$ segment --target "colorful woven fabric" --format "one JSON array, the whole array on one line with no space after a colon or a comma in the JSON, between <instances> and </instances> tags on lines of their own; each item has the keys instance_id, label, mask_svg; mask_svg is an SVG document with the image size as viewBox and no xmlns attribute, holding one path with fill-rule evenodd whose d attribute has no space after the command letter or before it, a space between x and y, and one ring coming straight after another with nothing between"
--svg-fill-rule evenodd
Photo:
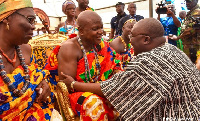
<instances>
[{"instance_id":1,"label":"colorful woven fabric","mask_svg":"<svg viewBox=\"0 0 200 121\"><path fill-rule=\"evenodd\" d=\"M35 63L35 57L32 53L31 60L31 64L29 65L28 66L30 78L30 84L27 90L21 97L17 97L13 96L13 93L9 91L7 84L5 84L1 76L0 79L0 120L12 120L16 121L27 120L33 121L31 120L42 120L40 121L50 120L51 112L54 109L53 102L49 97L49 99L46 103L42 102L40 103L36 103L35 101L37 94L36 90L35 89L41 81L49 75L49 71L45 70L41 70L37 69L37 65ZM13 74L7 74L11 81L15 86L17 89L21 90L22 87L25 81L23 76L25 76L24 70L23 69L21 65L20 65L11 73ZM53 93L51 93L51 98L53 98Z\"/></svg>"},{"instance_id":2,"label":"colorful woven fabric","mask_svg":"<svg viewBox=\"0 0 200 121\"><path fill-rule=\"evenodd\" d=\"M115 111L113 107L108 102L108 100L106 103L106 100L92 93L88 92L77 92L69 95L70 101L71 104L74 112L79 116L81 121L107 121L111 119L113 120L114 119L119 116L119 113Z\"/></svg>"},{"instance_id":3,"label":"colorful woven fabric","mask_svg":"<svg viewBox=\"0 0 200 121\"><path fill-rule=\"evenodd\" d=\"M46 45L48 46L37 46L33 47L33 50L35 54L36 60L36 62L38 66L38 68L43 69L46 64L46 62L48 58L48 57L52 51L55 47L56 46L50 46Z\"/></svg>"},{"instance_id":4,"label":"colorful woven fabric","mask_svg":"<svg viewBox=\"0 0 200 121\"><path fill-rule=\"evenodd\" d=\"M121 65L121 56L114 51L113 50L109 45L107 42L102 41L98 46L97 48L98 50L97 54L98 54L99 61L101 66L100 76L99 78L99 82L102 81L103 81L109 78L113 75L113 72L118 70L122 70ZM59 51L60 47L60 45L58 45L53 51L50 56L47 62L47 64L45 68L46 69L50 71L52 77L52 73L53 75L53 81L55 78L57 82L58 81L57 72L58 63L57 59L57 55ZM76 80L80 82L86 82L85 77L85 65L84 58L81 58L77 64L77 72L75 80ZM90 51L86 53L89 63L90 73L92 78L94 79L96 75L95 74L96 72L95 57L93 50ZM56 83L55 81L54 83Z\"/></svg>"},{"instance_id":5,"label":"colorful woven fabric","mask_svg":"<svg viewBox=\"0 0 200 121\"><path fill-rule=\"evenodd\" d=\"M31 1L32 0L1 0L0 3L0 21L1 21L5 18L12 14L13 12L19 9L29 7L33 7Z\"/></svg>"},{"instance_id":6,"label":"colorful woven fabric","mask_svg":"<svg viewBox=\"0 0 200 121\"><path fill-rule=\"evenodd\" d=\"M84 92L75 92L69 96L72 108L73 108L74 112L86 121L89 121L93 119L85 113L89 110L91 110L97 113L99 109L93 109L92 110L92 106L90 106L91 109L88 109L84 108L84 103L95 106L97 104L101 104L101 105L96 107L101 109L105 109L104 111L100 112L98 120L103 120L106 116L110 116L107 118L109 118L113 119L116 114L111 108L106 105L105 101L101 100L103 99L99 97L98 96L91 93L84 93L89 95L83 97ZM103 41L97 46L98 51L97 52L101 68L99 79L99 82L104 81L112 76L114 71L118 70L122 70L121 67L121 56L120 56L113 51L109 46L109 44ZM57 72L58 64L57 55L59 51L60 47L61 46L57 46L53 51L49 58L46 66L45 69L49 70L51 74L50 75L50 79L51 83L56 85L59 80L58 75L58 70ZM77 64L77 72L75 80L81 82L86 82L85 73L85 65L84 58L81 58ZM93 50L91 50L86 54L88 59L91 77L94 79L95 77L96 69L95 60L95 56ZM100 103L92 102L88 102L89 100L93 100L92 96L94 96L96 101L101 99ZM82 103L78 102L82 99ZM96 115L98 114L93 114Z\"/></svg>"},{"instance_id":7,"label":"colorful woven fabric","mask_svg":"<svg viewBox=\"0 0 200 121\"><path fill-rule=\"evenodd\" d=\"M129 61L130 63L132 56L133 58L134 52L133 48L130 43L128 45L128 50L125 52L121 52L120 54L122 57L122 65L124 69L127 65Z\"/></svg>"}]
</instances>

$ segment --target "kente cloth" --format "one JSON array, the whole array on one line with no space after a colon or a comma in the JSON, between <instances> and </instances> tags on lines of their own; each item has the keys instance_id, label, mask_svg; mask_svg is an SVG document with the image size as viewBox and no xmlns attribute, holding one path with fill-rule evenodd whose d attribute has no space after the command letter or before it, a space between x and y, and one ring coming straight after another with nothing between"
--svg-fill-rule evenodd
<instances>
[{"instance_id":1,"label":"kente cloth","mask_svg":"<svg viewBox=\"0 0 200 121\"><path fill-rule=\"evenodd\" d=\"M157 120L155 121L170 120L185 120L183 121L189 120L196 121L200 119L200 76L200 72L183 51L174 46L170 44L166 43L165 45L155 48L148 52L144 52L137 55L134 59L130 61L125 72L121 72L114 75L109 80L101 82L101 89L104 95L121 115L122 120L129 121L147 120L150 121Z\"/></svg>"},{"instance_id":2,"label":"kente cloth","mask_svg":"<svg viewBox=\"0 0 200 121\"><path fill-rule=\"evenodd\" d=\"M47 59L48 59L48 57L55 47L53 44L53 46L47 45L45 46L34 46L33 49L35 55L36 61L37 64L39 69L43 69L45 67ZM42 41L44 40L40 40L38 41Z\"/></svg>"},{"instance_id":3,"label":"kente cloth","mask_svg":"<svg viewBox=\"0 0 200 121\"><path fill-rule=\"evenodd\" d=\"M76 114L86 121L90 121L94 118L98 121L106 119L106 118L111 119L115 118L117 113L111 107L106 105L105 99L91 93L77 92L75 92L69 95L70 101L72 108ZM109 45L106 41L101 41L97 48L98 49L97 54L98 54L99 62L101 66L99 81L103 81L111 77L112 76L114 71L121 70L121 56L118 56ZM45 68L46 69L50 71L50 82L55 85L56 85L59 80L57 68L58 68L58 64L57 55L59 51L60 47L61 46L57 46L53 51L48 60L47 64ZM75 79L76 81L83 82L87 82L85 76L85 65L84 58L82 58L78 61L77 66L77 73ZM93 50L91 50L86 54L88 59L91 76L93 79L97 76L95 74L97 70L96 71L95 56ZM85 102L87 104L85 108L84 106Z\"/></svg>"},{"instance_id":4,"label":"kente cloth","mask_svg":"<svg viewBox=\"0 0 200 121\"><path fill-rule=\"evenodd\" d=\"M132 56L133 58L134 52L133 48L130 43L128 45L128 50L124 52L121 52L120 54L122 57L122 65L124 69L127 65L129 61L130 63Z\"/></svg>"},{"instance_id":5,"label":"kente cloth","mask_svg":"<svg viewBox=\"0 0 200 121\"><path fill-rule=\"evenodd\" d=\"M1 0L0 3L0 21L2 21L2 20L10 15L17 10L23 8L29 7L33 7L31 1L32 0Z\"/></svg>"},{"instance_id":6,"label":"kente cloth","mask_svg":"<svg viewBox=\"0 0 200 121\"><path fill-rule=\"evenodd\" d=\"M96 11L94 9L88 6L86 9L87 10Z\"/></svg>"},{"instance_id":7,"label":"kente cloth","mask_svg":"<svg viewBox=\"0 0 200 121\"><path fill-rule=\"evenodd\" d=\"M200 8L198 4L195 7L187 13L186 18L182 26L181 27L181 33L182 33L186 30L191 29L189 36L188 34L182 37L184 38L182 40L184 48L184 52L188 55L193 62L195 62L197 58L197 52L200 48L200 33L195 30L194 27L193 27L196 22L195 23L195 19L198 19L200 16Z\"/></svg>"},{"instance_id":8,"label":"kente cloth","mask_svg":"<svg viewBox=\"0 0 200 121\"><path fill-rule=\"evenodd\" d=\"M37 69L37 65L35 63L35 57L32 53L31 58L31 62L28 66L29 73L30 77L30 85L29 85L27 90L26 91L22 96L18 97L14 96L13 92L9 91L8 86L8 85L4 83L4 82L1 76L0 79L0 120L5 121L5 120L22 121L22 120L35 121L37 120L42 121L50 120L51 116L51 113L54 107L53 104L53 92L51 89L51 95L47 102L44 102L36 103L35 100L37 96L37 92L35 90L39 83L50 74L48 70L41 70ZM23 86L25 81L24 77L25 75L23 67L20 65L11 73L13 74L7 74L11 81L17 89L21 90ZM50 82L49 85L51 87Z\"/></svg>"}]
</instances>

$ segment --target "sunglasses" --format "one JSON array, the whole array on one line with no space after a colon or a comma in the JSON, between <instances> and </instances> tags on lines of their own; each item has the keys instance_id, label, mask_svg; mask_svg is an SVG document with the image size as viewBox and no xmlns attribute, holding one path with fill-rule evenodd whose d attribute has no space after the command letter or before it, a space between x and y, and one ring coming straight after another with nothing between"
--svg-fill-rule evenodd
<instances>
[{"instance_id":1,"label":"sunglasses","mask_svg":"<svg viewBox=\"0 0 200 121\"><path fill-rule=\"evenodd\" d=\"M16 14L20 15L27 19L30 24L32 25L36 23L35 19L37 19L33 16L26 16L17 12L14 13L18 13Z\"/></svg>"}]
</instances>

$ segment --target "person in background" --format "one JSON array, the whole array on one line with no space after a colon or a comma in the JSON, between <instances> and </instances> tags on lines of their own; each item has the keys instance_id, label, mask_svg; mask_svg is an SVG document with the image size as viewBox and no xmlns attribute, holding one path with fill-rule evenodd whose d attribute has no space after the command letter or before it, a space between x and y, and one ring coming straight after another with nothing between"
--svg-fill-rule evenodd
<instances>
[{"instance_id":1,"label":"person in background","mask_svg":"<svg viewBox=\"0 0 200 121\"><path fill-rule=\"evenodd\" d=\"M106 32L107 31L103 31L103 35L102 38L104 41L108 41L109 39L109 37L107 37Z\"/></svg>"},{"instance_id":2,"label":"person in background","mask_svg":"<svg viewBox=\"0 0 200 121\"><path fill-rule=\"evenodd\" d=\"M115 73L122 70L120 60L120 55L118 59L118 57L111 47L110 47L108 43L102 40L103 30L103 24L101 18L97 13L90 10L87 10L80 13L77 19L79 33L78 37L75 37L66 41L59 46L55 48L49 58L45 69L49 70L51 74L51 78L50 79L52 83L57 84L58 81L65 78L61 72L62 72L71 76L78 81L83 82L88 84L91 83L99 83L111 77ZM110 108L104 100L100 97L91 93L79 92L72 90L72 92L69 96L71 105L73 110L80 118L80 119L85 121L96 120L98 121L103 120L103 121L107 120L116 119L115 111ZM92 108L97 106L99 108ZM86 113L90 111L92 113Z\"/></svg>"},{"instance_id":3,"label":"person in background","mask_svg":"<svg viewBox=\"0 0 200 121\"><path fill-rule=\"evenodd\" d=\"M162 18L160 18L160 13L157 12L157 8L156 11L158 15L158 18L157 18L162 24L164 28L165 32L165 36L168 36L168 43L173 44L171 45L177 46L177 42L176 41L173 37L173 35L177 36L178 27L182 26L181 25L181 20L182 22L181 18L175 16L175 6L173 4L169 4L168 6L167 4L167 13L166 11L167 16Z\"/></svg>"},{"instance_id":4,"label":"person in background","mask_svg":"<svg viewBox=\"0 0 200 121\"><path fill-rule=\"evenodd\" d=\"M179 17L183 20L181 21L185 20L186 15L186 11L182 10L184 11L180 11L179 13Z\"/></svg>"},{"instance_id":5,"label":"person in background","mask_svg":"<svg viewBox=\"0 0 200 121\"><path fill-rule=\"evenodd\" d=\"M122 35L122 29L125 22L129 19L136 19L134 20L138 21L142 19L144 19L144 17L139 15L136 15L136 4L134 3L130 3L128 6L127 10L129 11L129 15L126 16L120 19L118 27L118 34L121 35Z\"/></svg>"},{"instance_id":6,"label":"person in background","mask_svg":"<svg viewBox=\"0 0 200 121\"><path fill-rule=\"evenodd\" d=\"M157 19L151 18L148 18L141 20L134 25L130 37L130 41L134 48L134 52L135 56L134 60L130 61L125 72L121 72L116 74L106 81L99 83L84 83L76 81L71 76L65 75L66 79L62 80L67 85L68 89L72 89L71 84L73 82L73 87L76 91L87 92L91 92L103 97L107 98L114 107L120 114L121 120L126 121L148 121L177 120L189 120L198 121L200 116L199 110L200 90L200 72L191 61L184 52L183 52L176 47L166 42L164 35L164 30L162 25Z\"/></svg>"},{"instance_id":7,"label":"person in background","mask_svg":"<svg viewBox=\"0 0 200 121\"><path fill-rule=\"evenodd\" d=\"M112 18L110 23L111 25L111 32L109 38L109 39L113 39L114 37L118 35L118 29L119 21L122 17L126 16L126 13L124 11L125 4L121 2L118 2L115 6L116 8L117 16L116 16Z\"/></svg>"},{"instance_id":8,"label":"person in background","mask_svg":"<svg viewBox=\"0 0 200 121\"><path fill-rule=\"evenodd\" d=\"M31 1L32 0L19 0L15 1L11 0L7 0L5 1L0 1L0 120L5 121L10 120L16 121L23 120L31 121L29 120L50 120L54 106L53 96L53 92L50 88L50 84L46 79L50 71L38 69L34 55L30 45L27 44L32 37L35 26L35 15Z\"/></svg>"},{"instance_id":9,"label":"person in background","mask_svg":"<svg viewBox=\"0 0 200 121\"><path fill-rule=\"evenodd\" d=\"M186 11L180 11L179 14L180 19L181 17L182 23L181 21L182 25L184 21L186 16ZM179 49L183 51L183 44L181 39L179 39L175 42L177 42L177 46ZM181 27L179 27L177 32L177 36L180 36L181 32Z\"/></svg>"},{"instance_id":10,"label":"person in background","mask_svg":"<svg viewBox=\"0 0 200 121\"><path fill-rule=\"evenodd\" d=\"M131 30L136 22L136 20L134 19L131 19L127 20L124 24L124 25L122 29L123 32L121 36L119 36L112 41L110 42L110 46L119 54L123 57L122 58L123 67L125 70L125 66L126 67L128 63L131 59L133 57L134 53L133 47L132 47L130 42L129 35L131 34Z\"/></svg>"},{"instance_id":11,"label":"person in background","mask_svg":"<svg viewBox=\"0 0 200 121\"><path fill-rule=\"evenodd\" d=\"M76 7L73 1L65 1L62 6L62 10L65 15L67 15L67 20L66 18L65 22L60 23L57 28L59 32L60 33L65 35L67 36L71 36L69 35L73 34L77 35L78 33L76 21L75 15L75 11Z\"/></svg>"},{"instance_id":12,"label":"person in background","mask_svg":"<svg viewBox=\"0 0 200 121\"><path fill-rule=\"evenodd\" d=\"M187 14L184 22L182 26L181 27L181 35L177 38L181 38L183 42L184 50L184 51L189 57L192 61L194 63L196 62L197 58L197 56L200 56L200 38L200 27L196 26L195 28L195 23L197 26L200 22L199 17L200 19L200 8L198 4L198 0L186 0L186 5L188 10L190 10Z\"/></svg>"},{"instance_id":13,"label":"person in background","mask_svg":"<svg viewBox=\"0 0 200 121\"><path fill-rule=\"evenodd\" d=\"M75 11L76 11L75 16L76 19L80 13L86 10L90 10L94 11L94 9L88 6L89 2L89 0L75 0L78 2L78 6Z\"/></svg>"}]
</instances>

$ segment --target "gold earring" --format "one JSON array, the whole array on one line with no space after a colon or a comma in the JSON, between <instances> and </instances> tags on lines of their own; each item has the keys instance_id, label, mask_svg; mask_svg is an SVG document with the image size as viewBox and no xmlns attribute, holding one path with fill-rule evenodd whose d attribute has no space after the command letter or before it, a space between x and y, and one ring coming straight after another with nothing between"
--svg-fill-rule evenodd
<instances>
[{"instance_id":1,"label":"gold earring","mask_svg":"<svg viewBox=\"0 0 200 121\"><path fill-rule=\"evenodd\" d=\"M7 30L9 30L9 26L8 22L6 26Z\"/></svg>"}]
</instances>

